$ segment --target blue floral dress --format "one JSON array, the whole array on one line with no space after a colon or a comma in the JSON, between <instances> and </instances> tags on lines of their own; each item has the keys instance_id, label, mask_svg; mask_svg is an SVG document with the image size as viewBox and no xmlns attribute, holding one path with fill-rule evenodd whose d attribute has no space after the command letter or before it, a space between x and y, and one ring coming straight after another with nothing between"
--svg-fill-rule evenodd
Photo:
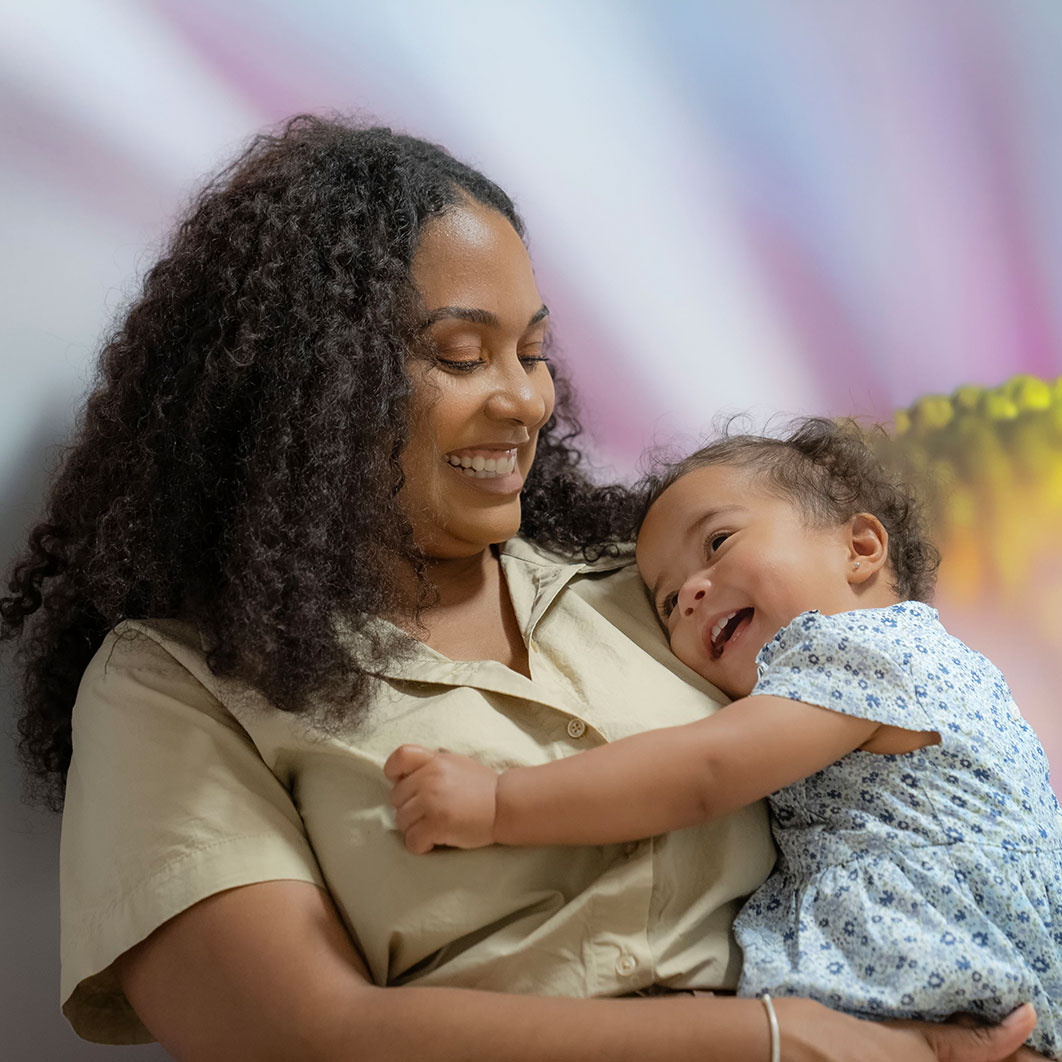
<instances>
[{"instance_id":1,"label":"blue floral dress","mask_svg":"<svg viewBox=\"0 0 1062 1062\"><path fill-rule=\"evenodd\" d=\"M770 801L779 857L774 873L742 909L734 927L745 958L739 993L805 996L864 1018L913 1017L940 1019L964 1010L996 1021L1023 1002L1033 1002L1040 1016L1030 1044L1051 1058L1062 1059L1062 814L1049 784L1046 756L1031 727L1021 718L1002 675L990 662L945 631L932 608L915 601L830 616L802 613L759 652L757 693L774 695L913 730L939 731L942 743L905 754L881 755L857 750L816 774L772 794Z\"/></svg>"}]
</instances>

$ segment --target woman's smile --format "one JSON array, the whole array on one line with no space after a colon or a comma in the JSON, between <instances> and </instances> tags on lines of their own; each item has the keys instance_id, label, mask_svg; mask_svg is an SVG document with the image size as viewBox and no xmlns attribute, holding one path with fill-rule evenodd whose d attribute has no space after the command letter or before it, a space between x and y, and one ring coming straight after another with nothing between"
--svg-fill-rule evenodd
<instances>
[{"instance_id":1,"label":"woman's smile","mask_svg":"<svg viewBox=\"0 0 1062 1062\"><path fill-rule=\"evenodd\" d=\"M478 456L467 466L463 464L467 457L462 459L449 458L447 464L450 469L456 476L461 487L497 495L518 495L523 487L525 477L518 467L516 450L509 455L498 458Z\"/></svg>"},{"instance_id":2,"label":"woman's smile","mask_svg":"<svg viewBox=\"0 0 1062 1062\"><path fill-rule=\"evenodd\" d=\"M466 481L473 480L483 489L499 492L519 492L523 484L523 478L518 472L518 446L491 445L452 451L444 455L443 460Z\"/></svg>"}]
</instances>

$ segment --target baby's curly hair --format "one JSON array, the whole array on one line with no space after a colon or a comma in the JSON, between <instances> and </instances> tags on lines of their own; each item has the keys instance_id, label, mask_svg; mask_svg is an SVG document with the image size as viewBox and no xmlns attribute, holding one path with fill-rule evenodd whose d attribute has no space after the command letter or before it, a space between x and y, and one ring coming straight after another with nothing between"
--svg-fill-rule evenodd
<instances>
[{"instance_id":1,"label":"baby's curly hair","mask_svg":"<svg viewBox=\"0 0 1062 1062\"><path fill-rule=\"evenodd\" d=\"M376 634L370 619L410 608L395 573L412 568L419 580L414 612L431 605L434 592L399 501L411 386L406 371L420 310L409 270L425 223L469 199L499 211L522 237L524 228L511 200L499 187L437 146L384 128L361 128L344 121L299 115L274 135L261 135L200 193L101 355L98 381L50 490L43 519L34 528L0 602L0 637L19 638L23 676L20 754L47 803L59 808L71 753L71 711L82 673L109 630L127 618L180 618L200 628L213 672L253 683L283 710L306 711L313 702L343 704L344 720L363 709L371 673L404 649L400 639ZM564 552L607 550L630 524L631 495L620 487L595 488L583 474L574 440L580 430L562 377L554 416L540 433L537 456L523 496L524 534ZM336 626L339 615L366 650L354 660Z\"/></svg>"},{"instance_id":2,"label":"baby's curly hair","mask_svg":"<svg viewBox=\"0 0 1062 1062\"><path fill-rule=\"evenodd\" d=\"M731 433L729 426L718 438L679 461L648 477L642 516L670 485L689 472L716 464L744 468L759 478L771 491L797 506L813 525L841 524L862 511L878 517L888 534L888 556L894 591L901 599L931 601L941 556L928 537L921 506L912 488L891 474L876 454L869 435L856 421L809 417L793 422L788 433L779 437Z\"/></svg>"}]
</instances>

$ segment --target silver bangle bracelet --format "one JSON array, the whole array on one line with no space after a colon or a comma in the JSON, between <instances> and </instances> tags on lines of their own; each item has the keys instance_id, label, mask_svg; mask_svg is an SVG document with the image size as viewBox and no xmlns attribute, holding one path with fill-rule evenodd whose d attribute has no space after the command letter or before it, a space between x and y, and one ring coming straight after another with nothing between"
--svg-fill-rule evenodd
<instances>
[{"instance_id":1,"label":"silver bangle bracelet","mask_svg":"<svg viewBox=\"0 0 1062 1062\"><path fill-rule=\"evenodd\" d=\"M766 1011L769 1026L770 1040L770 1062L781 1062L780 1030L773 1002L769 994L765 992L759 997Z\"/></svg>"}]
</instances>

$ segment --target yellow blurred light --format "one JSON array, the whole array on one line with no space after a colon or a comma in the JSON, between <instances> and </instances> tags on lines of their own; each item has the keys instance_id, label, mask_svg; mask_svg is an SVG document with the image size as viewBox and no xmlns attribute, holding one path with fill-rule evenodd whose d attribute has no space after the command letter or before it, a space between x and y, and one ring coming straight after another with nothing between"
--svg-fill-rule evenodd
<instances>
[{"instance_id":1,"label":"yellow blurred light","mask_svg":"<svg viewBox=\"0 0 1062 1062\"><path fill-rule=\"evenodd\" d=\"M969 602L986 592L1016 601L1041 589L1035 585L1037 558L1056 549L1062 515L1062 377L1049 381L1022 373L993 388L964 384L951 395L926 395L894 415L889 455L928 499L933 534L944 556L940 579L953 597Z\"/></svg>"}]
</instances>

